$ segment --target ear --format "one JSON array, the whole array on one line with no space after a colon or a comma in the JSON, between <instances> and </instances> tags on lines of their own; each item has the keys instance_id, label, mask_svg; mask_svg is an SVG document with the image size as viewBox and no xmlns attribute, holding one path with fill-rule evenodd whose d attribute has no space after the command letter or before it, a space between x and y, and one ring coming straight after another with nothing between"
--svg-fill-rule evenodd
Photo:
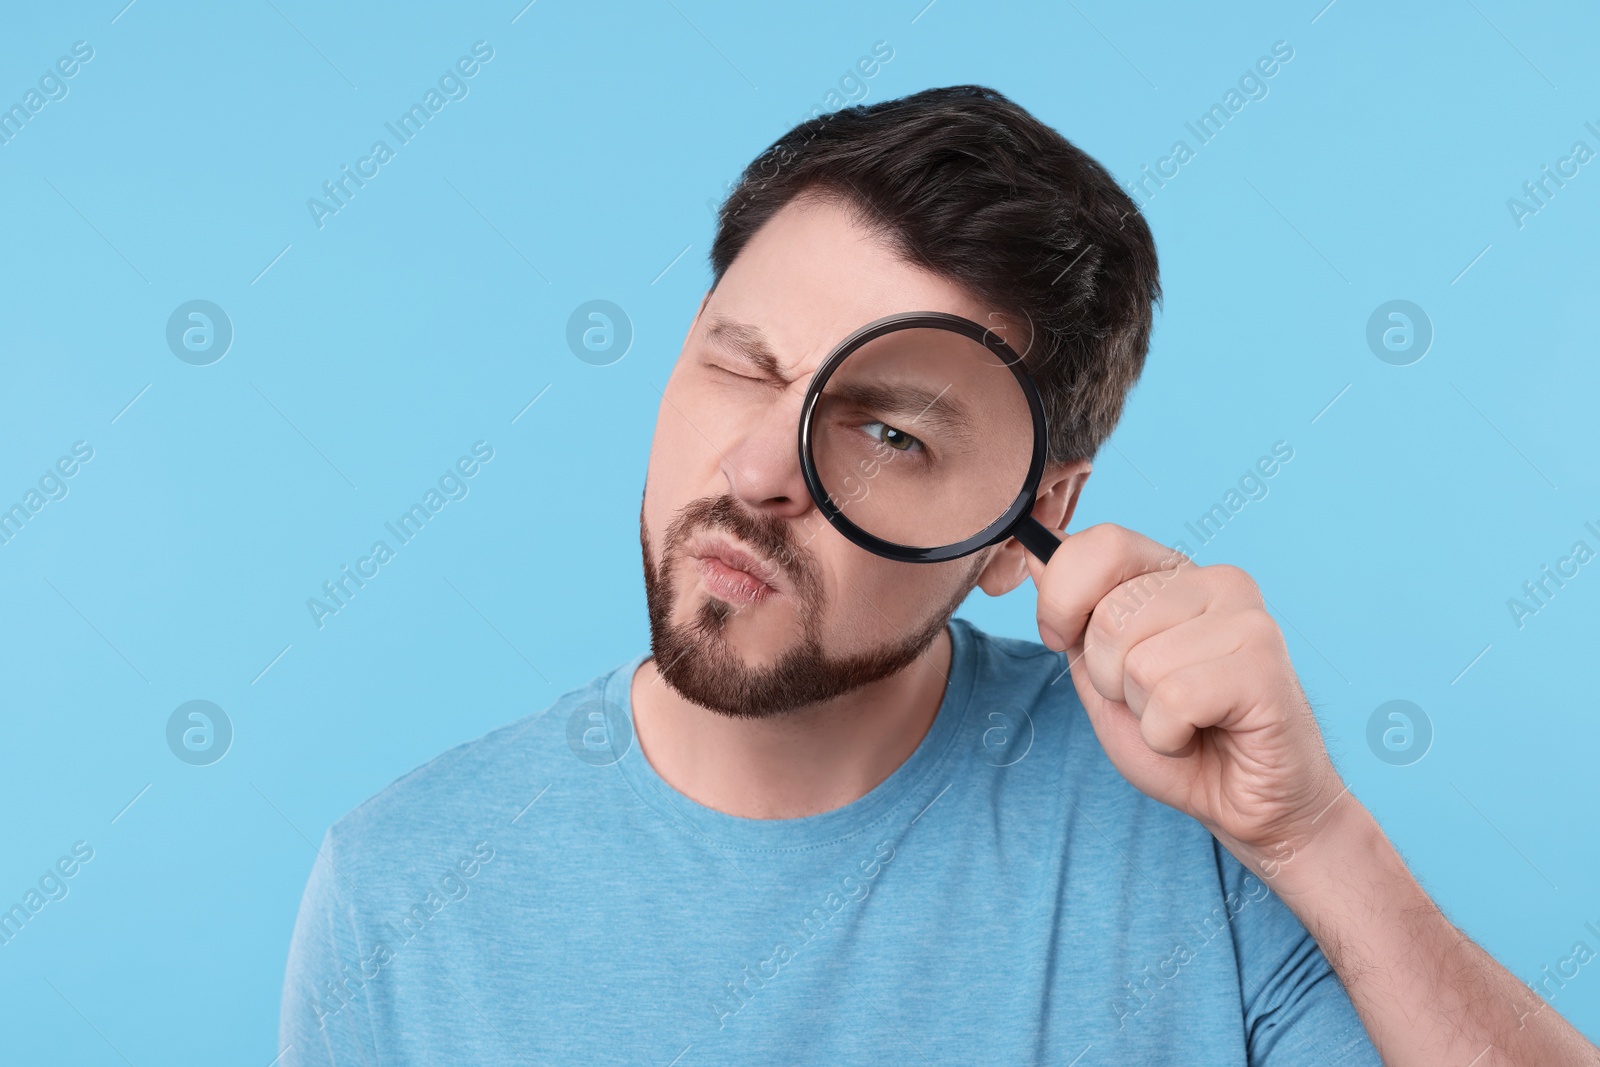
<instances>
[{"instance_id":1,"label":"ear","mask_svg":"<svg viewBox=\"0 0 1600 1067\"><path fill-rule=\"evenodd\" d=\"M1082 489L1093 467L1090 460L1079 460L1070 463L1047 467L1040 484L1032 514L1047 529L1062 531L1071 520ZM1010 538L989 550L992 554L980 574L977 585L989 596L1000 596L1017 587L1027 575L1026 550L1015 538Z\"/></svg>"}]
</instances>

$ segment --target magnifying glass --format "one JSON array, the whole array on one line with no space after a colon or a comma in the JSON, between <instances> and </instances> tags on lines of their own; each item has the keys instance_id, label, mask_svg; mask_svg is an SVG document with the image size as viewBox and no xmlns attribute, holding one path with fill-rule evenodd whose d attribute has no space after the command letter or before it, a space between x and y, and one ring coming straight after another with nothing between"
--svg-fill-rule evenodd
<instances>
[{"instance_id":1,"label":"magnifying glass","mask_svg":"<svg viewBox=\"0 0 1600 1067\"><path fill-rule=\"evenodd\" d=\"M829 522L851 541L883 557L908 562L938 562L958 558L1013 536L1046 563L1061 542L1058 536L1031 516L1046 457L1047 427L1041 399L1019 356L994 330L963 317L937 311L895 314L866 324L841 342L814 374L802 406L799 441L802 470L810 495Z\"/></svg>"}]
</instances>

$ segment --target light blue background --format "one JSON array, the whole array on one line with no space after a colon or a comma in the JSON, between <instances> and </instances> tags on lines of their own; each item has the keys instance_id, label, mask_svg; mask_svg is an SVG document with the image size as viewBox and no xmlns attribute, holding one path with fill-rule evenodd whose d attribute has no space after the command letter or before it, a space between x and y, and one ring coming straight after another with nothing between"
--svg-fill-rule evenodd
<instances>
[{"instance_id":1,"label":"light blue background","mask_svg":"<svg viewBox=\"0 0 1600 1067\"><path fill-rule=\"evenodd\" d=\"M441 750L533 710L647 646L635 523L659 390L705 286L714 202L752 156L817 105L880 39L895 55L866 86L867 101L960 81L994 85L1131 181L1280 39L1295 58L1148 203L1167 293L1145 375L1091 481L1074 526L1113 520L1171 544L1280 439L1295 456L1197 557L1246 567L1269 596L1340 768L1450 917L1526 982L1563 959L1600 919L1595 797L1600 563L1591 563L1519 630L1505 603L1581 539L1600 550L1594 328L1600 163L1590 163L1519 229L1506 202L1581 139L1600 151L1595 14L1479 0L1396 7L1355 0L1217 5L987 5L966 0L768 5L663 0L339 7L282 0L216 5L115 1L13 12L0 39L0 104L10 105L80 38L96 55L0 153L0 507L16 502L79 439L95 456L0 553L4 694L0 905L10 905L80 838L96 855L0 954L0 1045L20 1062L269 1064L286 947L314 842L337 816ZM480 39L495 57L344 209L318 230L305 203ZM305 605L479 439L495 459L322 630ZM163 337L172 309L199 297L226 308L237 335L222 361L200 368L175 359ZM215 700L233 720L233 749L211 767L180 763L164 741L168 715L190 699ZM1437 334L1425 359L1401 368L1376 359L1364 337L1373 308L1398 297L1423 306ZM1372 710L1396 697L1417 702L1434 723L1432 750L1410 767L1381 763L1364 737ZM596 297L625 307L636 334L624 359L594 367L566 347L567 316ZM1030 587L997 603L977 595L962 612L992 630L1036 639ZM1581 970L1553 1002L1592 1039L1600 1036L1600 963Z\"/></svg>"}]
</instances>

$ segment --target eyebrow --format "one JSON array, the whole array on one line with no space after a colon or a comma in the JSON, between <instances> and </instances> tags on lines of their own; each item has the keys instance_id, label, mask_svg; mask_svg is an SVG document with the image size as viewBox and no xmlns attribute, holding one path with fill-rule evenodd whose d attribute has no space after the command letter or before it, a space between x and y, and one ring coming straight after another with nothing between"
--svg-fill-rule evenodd
<instances>
[{"instance_id":1,"label":"eyebrow","mask_svg":"<svg viewBox=\"0 0 1600 1067\"><path fill-rule=\"evenodd\" d=\"M907 417L906 428L924 424L960 437L968 436L970 420L965 406L947 396L950 385L936 393L908 384L894 386L859 381L840 384L831 383L823 391L827 395L857 404L885 417Z\"/></svg>"},{"instance_id":2,"label":"eyebrow","mask_svg":"<svg viewBox=\"0 0 1600 1067\"><path fill-rule=\"evenodd\" d=\"M852 402L889 417L905 417L907 428L923 423L958 437L969 437L970 417L965 406L947 396L949 385L935 393L908 384L894 385L859 382L831 384L823 391L826 395ZM724 318L713 318L704 330L705 339L747 360L765 373L786 385L790 383L765 335L758 327Z\"/></svg>"},{"instance_id":3,"label":"eyebrow","mask_svg":"<svg viewBox=\"0 0 1600 1067\"><path fill-rule=\"evenodd\" d=\"M761 330L755 326L717 317L710 322L704 332L705 338L747 360L766 374L787 385L791 381L781 372L781 365L774 351Z\"/></svg>"}]
</instances>

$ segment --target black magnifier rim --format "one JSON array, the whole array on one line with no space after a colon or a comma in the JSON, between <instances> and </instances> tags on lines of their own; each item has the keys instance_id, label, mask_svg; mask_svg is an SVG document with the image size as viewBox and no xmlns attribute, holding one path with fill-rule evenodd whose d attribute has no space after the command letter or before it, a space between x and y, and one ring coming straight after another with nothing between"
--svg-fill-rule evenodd
<instances>
[{"instance_id":1,"label":"black magnifier rim","mask_svg":"<svg viewBox=\"0 0 1600 1067\"><path fill-rule=\"evenodd\" d=\"M826 519L850 541L880 556L906 562L940 562L958 558L1005 539L1030 516L1045 463L1048 436L1045 413L1038 391L1023 366L1022 358L989 328L964 317L940 312L906 312L887 316L865 324L842 341L815 372L803 402L799 430L799 449L802 473L810 495ZM937 328L960 334L978 342L997 354L1016 378L1028 402L1034 429L1033 449L1028 472L1018 496L996 520L972 536L952 544L929 547L908 546L877 537L855 524L830 500L815 467L811 427L815 408L824 386L844 360L862 346L889 333L912 328Z\"/></svg>"}]
</instances>

